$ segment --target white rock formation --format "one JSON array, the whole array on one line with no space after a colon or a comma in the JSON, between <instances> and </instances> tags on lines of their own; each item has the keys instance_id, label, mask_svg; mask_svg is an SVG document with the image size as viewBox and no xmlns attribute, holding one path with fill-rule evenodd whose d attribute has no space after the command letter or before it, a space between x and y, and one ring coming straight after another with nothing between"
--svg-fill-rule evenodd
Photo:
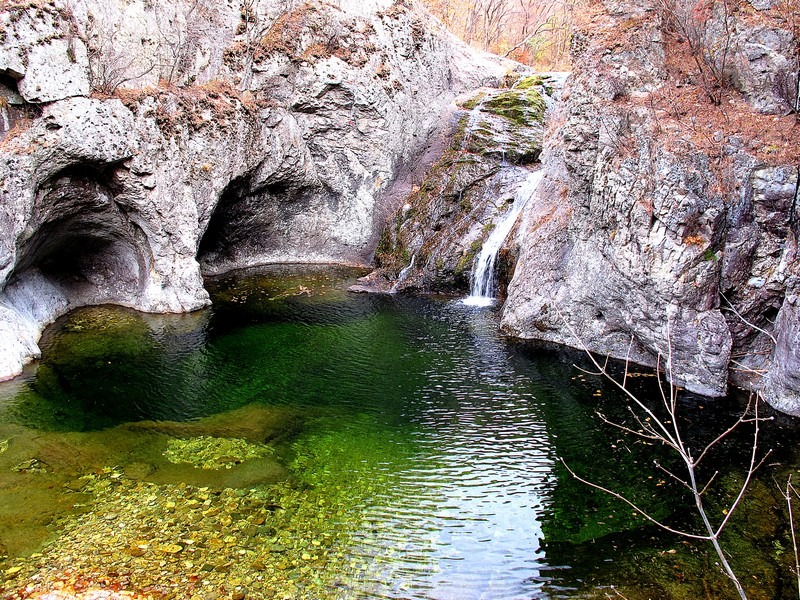
<instances>
[{"instance_id":1,"label":"white rock formation","mask_svg":"<svg viewBox=\"0 0 800 600\"><path fill-rule=\"evenodd\" d=\"M391 187L400 169L414 163L441 125L441 115L456 94L503 76L508 69L500 61L477 56L450 36L426 13L403 1L341 2L339 6L314 2L261 1L255 13L244 12L244 5L185 0L167 5L141 0L118 2L76 0L39 10L32 4L15 4L3 15L0 45L0 89L42 106L10 106L21 124L0 140L0 379L14 376L38 351L36 344L43 327L75 306L111 302L153 312L191 311L209 303L200 272L212 273L266 262L365 262L370 259L386 215L394 208ZM89 98L89 79L102 94Z\"/></svg>"},{"instance_id":2,"label":"white rock formation","mask_svg":"<svg viewBox=\"0 0 800 600\"><path fill-rule=\"evenodd\" d=\"M502 328L511 335L568 344L642 364L671 361L673 381L692 391L712 396L725 395L729 383L762 390L766 399L778 409L800 416L800 313L798 309L797 205L800 198L800 164L763 153L752 132L731 134L728 122L680 115L685 106L676 101L669 110L660 109L659 98L679 97L681 89L669 89L665 43L658 21L642 14L647 4L609 0L607 26L613 37L594 30L591 41L576 33L576 70L565 94L568 99L551 118L561 125L548 136L543 154L546 179L528 208L523 249L502 318ZM753 24L746 15L728 22L735 40L749 39L770 49L732 47L729 59L736 78L732 82L751 104L728 109L747 123L772 123L776 119L759 113L777 113L780 100L771 86L772 64L798 64L796 45L789 44L790 32ZM640 18L621 41L622 20Z\"/></svg>"}]
</instances>

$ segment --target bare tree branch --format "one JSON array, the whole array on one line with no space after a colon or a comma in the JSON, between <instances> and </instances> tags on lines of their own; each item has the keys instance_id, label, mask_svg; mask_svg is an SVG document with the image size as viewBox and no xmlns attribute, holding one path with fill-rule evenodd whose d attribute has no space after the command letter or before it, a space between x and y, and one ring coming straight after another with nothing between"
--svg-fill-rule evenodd
<instances>
[{"instance_id":1,"label":"bare tree branch","mask_svg":"<svg viewBox=\"0 0 800 600\"><path fill-rule=\"evenodd\" d=\"M599 361L588 349L571 325L556 308L556 312L579 345L583 348L600 375L613 383L633 403L628 407L641 429L637 431L622 423L616 423L599 413L601 420L631 435L662 442L677 453L686 471L685 478L662 466L657 460L654 464L657 468L688 491L694 502L696 512L702 522L705 534L678 530L656 519L634 502L614 490L583 479L575 473L562 461L565 467L576 479L624 502L649 521L663 529L688 538L708 541L716 552L721 570L733 584L742 600L747 598L745 591L732 568L720 543L720 536L736 510L740 506L754 474L769 455L769 451L760 457L759 444L760 421L767 420L758 416L760 396L754 395L745 410L733 424L704 447L697 459L693 458L691 450L683 436L678 417L679 404L674 369L670 321L668 317L666 326L667 349L665 376L669 383L667 388L661 378L662 358L659 354L656 364L658 382L662 403L667 415L666 419L659 418L649 406L627 388L628 368L632 343L629 347L622 383L609 372L608 357L602 366ZM714 526L705 505L703 498L717 477L716 471L701 489L697 480L698 466L711 450L740 426L751 422L754 428L749 463L743 480L734 499L722 513L719 523ZM748 418L752 406L754 417Z\"/></svg>"},{"instance_id":2,"label":"bare tree branch","mask_svg":"<svg viewBox=\"0 0 800 600\"><path fill-rule=\"evenodd\" d=\"M665 530L680 536L695 539L709 541L711 537L696 534L672 528L650 515L633 502L621 494L603 486L594 483L580 477L572 470L562 458L561 462L570 474L577 480L586 485L599 490L620 500L629 505L634 511L653 524Z\"/></svg>"},{"instance_id":3,"label":"bare tree branch","mask_svg":"<svg viewBox=\"0 0 800 600\"><path fill-rule=\"evenodd\" d=\"M726 296L720 291L720 296L724 299L728 306L727 309L734 313L744 324L753 329L768 336L773 343L773 344L777 345L777 341L775 337L769 332L764 329L759 327L745 319L741 314L734 306Z\"/></svg>"}]
</instances>

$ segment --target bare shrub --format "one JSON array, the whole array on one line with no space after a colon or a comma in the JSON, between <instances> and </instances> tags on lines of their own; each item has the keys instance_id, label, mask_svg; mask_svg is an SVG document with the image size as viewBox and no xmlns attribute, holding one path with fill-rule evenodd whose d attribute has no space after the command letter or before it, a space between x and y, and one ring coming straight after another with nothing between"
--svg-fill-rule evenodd
<instances>
[{"instance_id":1,"label":"bare shrub","mask_svg":"<svg viewBox=\"0 0 800 600\"><path fill-rule=\"evenodd\" d=\"M700 82L710 100L716 105L720 105L722 100L721 90L730 86L729 65L732 37L730 25L730 8L728 0L658 0L658 7L664 30L678 41L686 42L700 78ZM721 30L716 30L715 25L721 26Z\"/></svg>"},{"instance_id":2,"label":"bare shrub","mask_svg":"<svg viewBox=\"0 0 800 600\"><path fill-rule=\"evenodd\" d=\"M141 64L140 57L133 55L117 43L121 26L120 22L110 23L99 17L89 13L86 28L86 35L88 42L88 54L90 70L90 84L93 90L102 94L112 95L123 83L138 79L150 73L157 66L153 61L146 65Z\"/></svg>"},{"instance_id":3,"label":"bare shrub","mask_svg":"<svg viewBox=\"0 0 800 600\"><path fill-rule=\"evenodd\" d=\"M791 70L787 69L776 72L773 81L773 91L783 102L788 112L793 113L800 119L800 73L796 70Z\"/></svg>"},{"instance_id":4,"label":"bare shrub","mask_svg":"<svg viewBox=\"0 0 800 600\"><path fill-rule=\"evenodd\" d=\"M192 60L202 43L203 39L212 34L213 25L216 8L207 0L192 0L183 11L178 10L174 15L170 14L170 5L157 4L155 8L156 22L159 33L159 78L168 85L188 83L182 80L189 76L192 66Z\"/></svg>"},{"instance_id":5,"label":"bare shrub","mask_svg":"<svg viewBox=\"0 0 800 600\"><path fill-rule=\"evenodd\" d=\"M673 368L669 326L667 330L668 351L666 357L659 355L657 361L657 375L661 396L660 406L650 405L629 389L629 361L626 361L624 374L619 377L615 376L607 361L601 362L589 350L562 315L562 320L574 338L584 350L597 371L589 374L602 376L622 391L628 403L630 422L616 422L599 413L600 420L628 435L642 440L648 444L661 444L676 454L682 470L674 471L655 461L654 470L676 482L687 491L687 505L699 518L702 525L698 531L676 528L656 518L640 505L617 491L594 483L577 474L562 460L565 467L574 478L625 503L646 520L667 531L685 538L706 541L713 547L719 561L718 566L731 582L741 600L747 600L746 592L733 569L721 544L721 536L735 511L740 506L756 470L762 465L770 453L759 450L759 424L772 418L759 417L759 405L762 400L759 394L751 395L750 401L738 420L721 432L707 444L696 447L681 428L679 416L680 406ZM730 502L717 513L713 515L706 499L711 488L716 485L718 472L709 475L701 470L708 456L737 429L746 424L752 424L753 436L746 469L738 491ZM662 383L662 374L668 379L668 384Z\"/></svg>"},{"instance_id":6,"label":"bare shrub","mask_svg":"<svg viewBox=\"0 0 800 600\"><path fill-rule=\"evenodd\" d=\"M774 92L785 104L790 113L794 113L800 121L800 13L796 0L776 0L772 10L782 23L782 27L789 31L793 37L794 53L794 65L776 73L774 80Z\"/></svg>"},{"instance_id":7,"label":"bare shrub","mask_svg":"<svg viewBox=\"0 0 800 600\"><path fill-rule=\"evenodd\" d=\"M610 149L614 155L624 158L628 158L636 152L637 140L634 134L634 115L627 109L610 109L609 111L598 115L598 141L599 145Z\"/></svg>"},{"instance_id":8,"label":"bare shrub","mask_svg":"<svg viewBox=\"0 0 800 600\"><path fill-rule=\"evenodd\" d=\"M787 504L790 531L794 556L794 573L797 586L798 598L800 598L800 553L798 546L797 534L794 517L794 509L793 502L795 498L800 500L800 494L792 481L792 475L790 474L787 479L785 489L778 485L780 492Z\"/></svg>"},{"instance_id":9,"label":"bare shrub","mask_svg":"<svg viewBox=\"0 0 800 600\"><path fill-rule=\"evenodd\" d=\"M242 66L244 73L239 88L245 90L249 88L252 81L254 64L260 61L272 45L283 48L290 56L295 48L283 43L284 37L292 36L297 33L292 26L292 15L305 15L308 7L295 8L295 0L288 0L282 3L280 12L270 20L263 13L260 0L243 0L241 8L241 22L237 30L237 34L243 36L243 41L239 44L244 62ZM294 38L292 44L298 41Z\"/></svg>"}]
</instances>

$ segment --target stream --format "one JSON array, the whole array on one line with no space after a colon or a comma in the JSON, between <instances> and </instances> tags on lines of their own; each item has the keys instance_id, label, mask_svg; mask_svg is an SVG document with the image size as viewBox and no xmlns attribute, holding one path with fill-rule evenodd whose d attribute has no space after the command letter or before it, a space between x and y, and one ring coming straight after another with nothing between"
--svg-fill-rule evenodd
<instances>
[{"instance_id":1,"label":"stream","mask_svg":"<svg viewBox=\"0 0 800 600\"><path fill-rule=\"evenodd\" d=\"M5 598L42 597L53 590L118 590L149 598L390 598L442 600L572 598L733 598L733 592L702 542L684 540L643 521L624 504L573 479L560 461L591 480L614 487L672 526L695 527L690 504L680 487L652 465L654 459L673 469L670 454L602 423L595 411L622 422L628 413L624 399L612 384L577 368L588 363L578 351L504 339L498 332L499 308L466 306L458 298L352 294L345 291L361 272L343 268L282 266L215 278L207 283L214 307L188 315L147 315L110 305L71 312L44 333L42 359L21 377L0 386L0 594ZM792 553L784 506L775 484L800 466L794 443L798 426L788 417L767 413L775 419L763 425L759 447L773 449L724 540L752 598L792 598ZM709 441L735 419L746 403L739 395L716 401L682 392L681 409L688 438ZM751 430L741 427L724 441L708 468L719 471L709 504L722 511L748 458ZM659 391L653 372L633 368L631 390L657 403Z\"/></svg>"}]
</instances>

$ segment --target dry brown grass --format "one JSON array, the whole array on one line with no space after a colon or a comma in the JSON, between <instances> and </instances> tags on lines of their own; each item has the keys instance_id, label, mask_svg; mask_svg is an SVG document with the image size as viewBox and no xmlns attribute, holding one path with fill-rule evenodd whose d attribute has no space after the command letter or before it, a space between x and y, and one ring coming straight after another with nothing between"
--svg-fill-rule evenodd
<instances>
[{"instance_id":1,"label":"dry brown grass","mask_svg":"<svg viewBox=\"0 0 800 600\"><path fill-rule=\"evenodd\" d=\"M304 51L302 44L303 33L310 29L321 33L326 25L323 17L316 7L306 3L298 8L281 15L273 24L259 42L254 58L257 63L266 59L271 55L277 53L300 59Z\"/></svg>"},{"instance_id":2,"label":"dry brown grass","mask_svg":"<svg viewBox=\"0 0 800 600\"><path fill-rule=\"evenodd\" d=\"M707 92L699 82L688 41L668 36L664 43L667 77L658 91L647 94L636 94L634 98L623 96L600 110L617 111L649 109L654 124L653 131L657 143L666 149L677 153L699 151L707 155L722 170L732 142L739 145L742 149L767 165L800 164L800 124L794 116L778 116L761 114L745 101L739 92L729 87L717 90L718 106L709 100ZM621 21L609 15L601 3L596 0L578 23L581 32L588 40L587 51L581 62L581 71L588 72L610 71L601 59L611 50L630 48L637 43L637 35L642 27L657 25L654 12L640 18ZM755 11L745 2L731 0L729 4L736 19L746 19L749 25L791 26L800 21L800 15L780 9L785 4L794 4L797 0L779 0L773 11Z\"/></svg>"},{"instance_id":3,"label":"dry brown grass","mask_svg":"<svg viewBox=\"0 0 800 600\"><path fill-rule=\"evenodd\" d=\"M713 158L728 156L726 149L732 142L741 145L743 150L768 165L791 164L800 163L800 146L796 142L800 134L800 122L793 116L764 115L755 110L734 90L724 90L719 106L715 105L705 98L705 92L699 85L683 85L679 87L668 85L646 98L638 98L635 103L648 105L656 121L661 140L668 149L678 151L687 144Z\"/></svg>"},{"instance_id":4,"label":"dry brown grass","mask_svg":"<svg viewBox=\"0 0 800 600\"><path fill-rule=\"evenodd\" d=\"M700 235L688 235L683 238L683 244L688 245L692 245L701 247L707 244L708 240L704 237Z\"/></svg>"},{"instance_id":5,"label":"dry brown grass","mask_svg":"<svg viewBox=\"0 0 800 600\"><path fill-rule=\"evenodd\" d=\"M589 47L595 50L594 54L599 57L604 55L607 50L629 47L636 41L637 33L646 25L653 22L656 18L655 14L651 12L636 16L629 16L623 20L616 18L609 14L604 4L595 0L583 11L576 17L574 23L576 31L587 40Z\"/></svg>"},{"instance_id":6,"label":"dry brown grass","mask_svg":"<svg viewBox=\"0 0 800 600\"><path fill-rule=\"evenodd\" d=\"M292 60L300 62L313 62L326 59L334 56L349 64L360 67L367 63L369 58L377 50L369 39L353 39L353 36L366 38L375 31L372 25L366 22L360 23L360 27L355 27L353 23L347 23L334 16L335 12L323 12L309 2L280 16L259 41L253 55L254 62L259 63L276 54L286 55ZM226 59L234 61L243 53L242 47L231 47L226 53ZM362 34L353 34L360 30Z\"/></svg>"},{"instance_id":7,"label":"dry brown grass","mask_svg":"<svg viewBox=\"0 0 800 600\"><path fill-rule=\"evenodd\" d=\"M29 140L25 145L20 144L20 137L33 126L33 119L25 117L18 119L14 125L5 135L0 141L0 152L12 151L17 154L31 154L43 145L36 139Z\"/></svg>"},{"instance_id":8,"label":"dry brown grass","mask_svg":"<svg viewBox=\"0 0 800 600\"><path fill-rule=\"evenodd\" d=\"M152 87L132 89L118 89L113 96L119 99L132 111L136 111L146 98L154 98L155 104L153 115L162 131L167 135L176 133L183 124L195 130L212 125L221 129L225 129L233 124L241 113L241 109L250 114L258 110L264 103L258 99L250 92L241 93L227 82L215 80L203 84L184 87L169 85L162 81L158 87ZM94 97L106 98L110 96L99 96Z\"/></svg>"},{"instance_id":9,"label":"dry brown grass","mask_svg":"<svg viewBox=\"0 0 800 600\"><path fill-rule=\"evenodd\" d=\"M789 31L796 35L800 32L800 5L798 5L797 0L775 0L772 7L767 10L758 11L746 2L738 2L736 17L749 26L757 26L766 24L772 27L784 29Z\"/></svg>"},{"instance_id":10,"label":"dry brown grass","mask_svg":"<svg viewBox=\"0 0 800 600\"><path fill-rule=\"evenodd\" d=\"M10 10L25 10L30 9L37 10L48 6L55 9L55 4L54 0L0 0L0 11Z\"/></svg>"}]
</instances>

